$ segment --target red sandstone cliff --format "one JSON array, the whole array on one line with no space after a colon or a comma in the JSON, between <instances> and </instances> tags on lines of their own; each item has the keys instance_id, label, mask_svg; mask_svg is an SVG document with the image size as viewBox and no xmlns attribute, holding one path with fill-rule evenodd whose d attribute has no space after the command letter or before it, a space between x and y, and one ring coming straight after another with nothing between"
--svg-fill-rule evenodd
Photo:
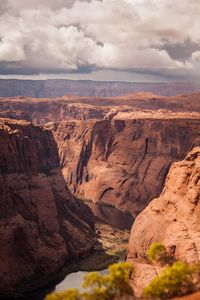
<instances>
[{"instance_id":1,"label":"red sandstone cliff","mask_svg":"<svg viewBox=\"0 0 200 300\"><path fill-rule=\"evenodd\" d=\"M90 105L86 104L76 103L77 101L81 101L81 98L71 97L67 97L67 99L35 99L20 97L15 98L0 98L0 117L5 117L15 119L22 119L26 120L31 121L36 125L43 125L48 122L53 121L72 120L99 119L103 119L108 110L108 109L99 108L94 105Z\"/></svg>"},{"instance_id":2,"label":"red sandstone cliff","mask_svg":"<svg viewBox=\"0 0 200 300\"><path fill-rule=\"evenodd\" d=\"M122 209L130 210L135 217L147 204L153 198L158 196L161 191L170 164L174 161L182 159L191 148L194 142L198 146L199 125L199 94L171 97L162 97L147 93L138 93L122 97L110 98L101 98L66 96L60 99L32 99L23 97L4 99L0 98L0 115L6 117L29 120L36 124L40 124L53 131L55 139L58 144L60 160L64 176L71 191L81 197L96 201L104 201L112 203Z\"/></svg>"},{"instance_id":3,"label":"red sandstone cliff","mask_svg":"<svg viewBox=\"0 0 200 300\"><path fill-rule=\"evenodd\" d=\"M16 293L18 284L22 281L32 278L32 283L35 280L47 277L61 268L68 259L75 258L89 253L93 245L93 217L89 209L81 202L75 199L67 189L59 167L59 159L56 145L51 132L44 130L29 123L21 121L12 121L8 119L0 119L0 264L1 268L0 277L0 295Z\"/></svg>"},{"instance_id":4,"label":"red sandstone cliff","mask_svg":"<svg viewBox=\"0 0 200 300\"><path fill-rule=\"evenodd\" d=\"M133 283L138 292L155 276L157 272L156 268L149 264L146 256L146 252L152 242L158 241L163 243L167 248L172 250L176 258L190 262L199 261L200 253L200 193L200 147L196 147L191 151L183 161L174 163L171 167L162 193L159 198L153 200L141 214L137 217L132 229L130 237L128 259L134 262L135 268L135 275L133 278Z\"/></svg>"},{"instance_id":5,"label":"red sandstone cliff","mask_svg":"<svg viewBox=\"0 0 200 300\"><path fill-rule=\"evenodd\" d=\"M136 119L123 121L125 120L81 121L53 123L49 123L46 127L53 132L56 141L58 146L61 165L64 177L70 190L78 196L95 201L102 201L111 203L120 208L129 210L135 216L145 208L149 201L160 194L169 167L172 162L182 159L191 148L194 143L199 144L200 120L188 119L184 120L178 119L171 120L161 119Z\"/></svg>"},{"instance_id":6,"label":"red sandstone cliff","mask_svg":"<svg viewBox=\"0 0 200 300\"><path fill-rule=\"evenodd\" d=\"M0 117L5 117L15 119L22 119L31 121L36 125L43 125L49 122L57 122L65 120L70 120L113 119L158 118L172 119L181 118L195 118L199 119L200 113L199 103L200 99L200 94L182 95L174 97L163 97L151 94L152 93L138 93L121 97L109 98L83 97L69 96L65 96L61 98L49 98L38 99L22 97L10 98L0 98Z\"/></svg>"}]
</instances>

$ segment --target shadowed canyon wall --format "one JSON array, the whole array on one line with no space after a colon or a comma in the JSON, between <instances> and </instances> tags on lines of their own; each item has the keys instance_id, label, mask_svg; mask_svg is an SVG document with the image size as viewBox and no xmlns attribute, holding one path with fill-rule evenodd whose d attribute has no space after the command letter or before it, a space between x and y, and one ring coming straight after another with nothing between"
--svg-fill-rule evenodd
<instances>
[{"instance_id":1,"label":"shadowed canyon wall","mask_svg":"<svg viewBox=\"0 0 200 300\"><path fill-rule=\"evenodd\" d=\"M0 295L16 294L18 290L18 286L25 281L30 278L32 286L38 280L47 277L60 269L68 259L86 255L91 251L94 241L94 233L93 216L91 212L81 201L76 199L67 189L60 169L57 148L51 132L42 129L24 121L15 121L7 119L0 119L0 239L0 263L1 267L0 278Z\"/></svg>"},{"instance_id":2,"label":"shadowed canyon wall","mask_svg":"<svg viewBox=\"0 0 200 300\"><path fill-rule=\"evenodd\" d=\"M59 148L60 161L64 177L71 192L80 197L97 202L101 201L110 203L121 209L128 210L135 216L145 208L149 201L160 194L166 176L170 165L174 161L181 160L192 147L194 144L199 145L200 120L191 119L186 120L176 119L172 120L158 119L136 119L134 120L113 120L91 121L80 121L53 123L46 124L46 128L52 131Z\"/></svg>"}]
</instances>

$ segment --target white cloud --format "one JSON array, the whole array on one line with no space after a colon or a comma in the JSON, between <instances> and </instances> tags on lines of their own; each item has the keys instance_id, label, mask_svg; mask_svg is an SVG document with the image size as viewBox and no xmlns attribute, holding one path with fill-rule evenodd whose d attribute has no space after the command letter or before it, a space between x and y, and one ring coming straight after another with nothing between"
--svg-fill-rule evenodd
<instances>
[{"instance_id":1,"label":"white cloud","mask_svg":"<svg viewBox=\"0 0 200 300\"><path fill-rule=\"evenodd\" d=\"M198 0L152 0L93 0L89 1L59 0L37 0L33 1L21 0L7 0L0 3L0 11L4 12L0 15L0 62L7 63L14 68L34 69L40 71L76 70L82 67L93 66L100 68L125 69L145 68L150 70L159 69L194 69L194 73L198 65L197 56L194 52L186 62L171 57L165 48L165 43L172 44L183 43L188 39L200 45L199 26L200 4Z\"/></svg>"}]
</instances>

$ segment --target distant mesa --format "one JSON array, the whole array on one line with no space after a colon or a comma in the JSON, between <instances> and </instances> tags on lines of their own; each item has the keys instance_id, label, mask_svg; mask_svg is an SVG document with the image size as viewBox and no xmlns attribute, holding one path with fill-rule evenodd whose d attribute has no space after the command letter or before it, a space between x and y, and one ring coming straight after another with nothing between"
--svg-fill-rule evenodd
<instances>
[{"instance_id":1,"label":"distant mesa","mask_svg":"<svg viewBox=\"0 0 200 300\"><path fill-rule=\"evenodd\" d=\"M183 83L179 82L175 83L153 83L131 82L114 82L70 80L60 79L36 80L27 80L5 79L0 79L0 97L15 97L20 95L23 96L36 98L57 97L61 97L64 95L69 95L99 97L113 97L120 96L128 94L144 92L145 93L152 93L152 95L173 96L180 94L184 94L195 93L200 92L200 83Z\"/></svg>"}]
</instances>

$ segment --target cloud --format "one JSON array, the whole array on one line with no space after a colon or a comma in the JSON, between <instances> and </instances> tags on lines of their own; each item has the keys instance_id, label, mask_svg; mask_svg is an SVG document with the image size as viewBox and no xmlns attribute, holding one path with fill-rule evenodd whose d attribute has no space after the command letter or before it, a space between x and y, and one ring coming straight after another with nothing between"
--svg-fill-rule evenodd
<instances>
[{"instance_id":1,"label":"cloud","mask_svg":"<svg viewBox=\"0 0 200 300\"><path fill-rule=\"evenodd\" d=\"M172 76L180 76L185 73L199 76L199 54L200 46L199 25L200 5L198 0L185 0L181 2L177 0L93 0L89 1L61 0L37 0L33 1L21 0L1 0L0 7L0 72L9 73L31 73L79 72L87 70L100 69L139 71L149 74L168 74Z\"/></svg>"},{"instance_id":2,"label":"cloud","mask_svg":"<svg viewBox=\"0 0 200 300\"><path fill-rule=\"evenodd\" d=\"M44 7L48 7L52 9L59 9L65 7L72 7L75 1L73 0L36 0L32 1L24 0L4 0L2 1L7 2L7 9L8 9L13 12L19 11L23 9L36 9Z\"/></svg>"}]
</instances>

